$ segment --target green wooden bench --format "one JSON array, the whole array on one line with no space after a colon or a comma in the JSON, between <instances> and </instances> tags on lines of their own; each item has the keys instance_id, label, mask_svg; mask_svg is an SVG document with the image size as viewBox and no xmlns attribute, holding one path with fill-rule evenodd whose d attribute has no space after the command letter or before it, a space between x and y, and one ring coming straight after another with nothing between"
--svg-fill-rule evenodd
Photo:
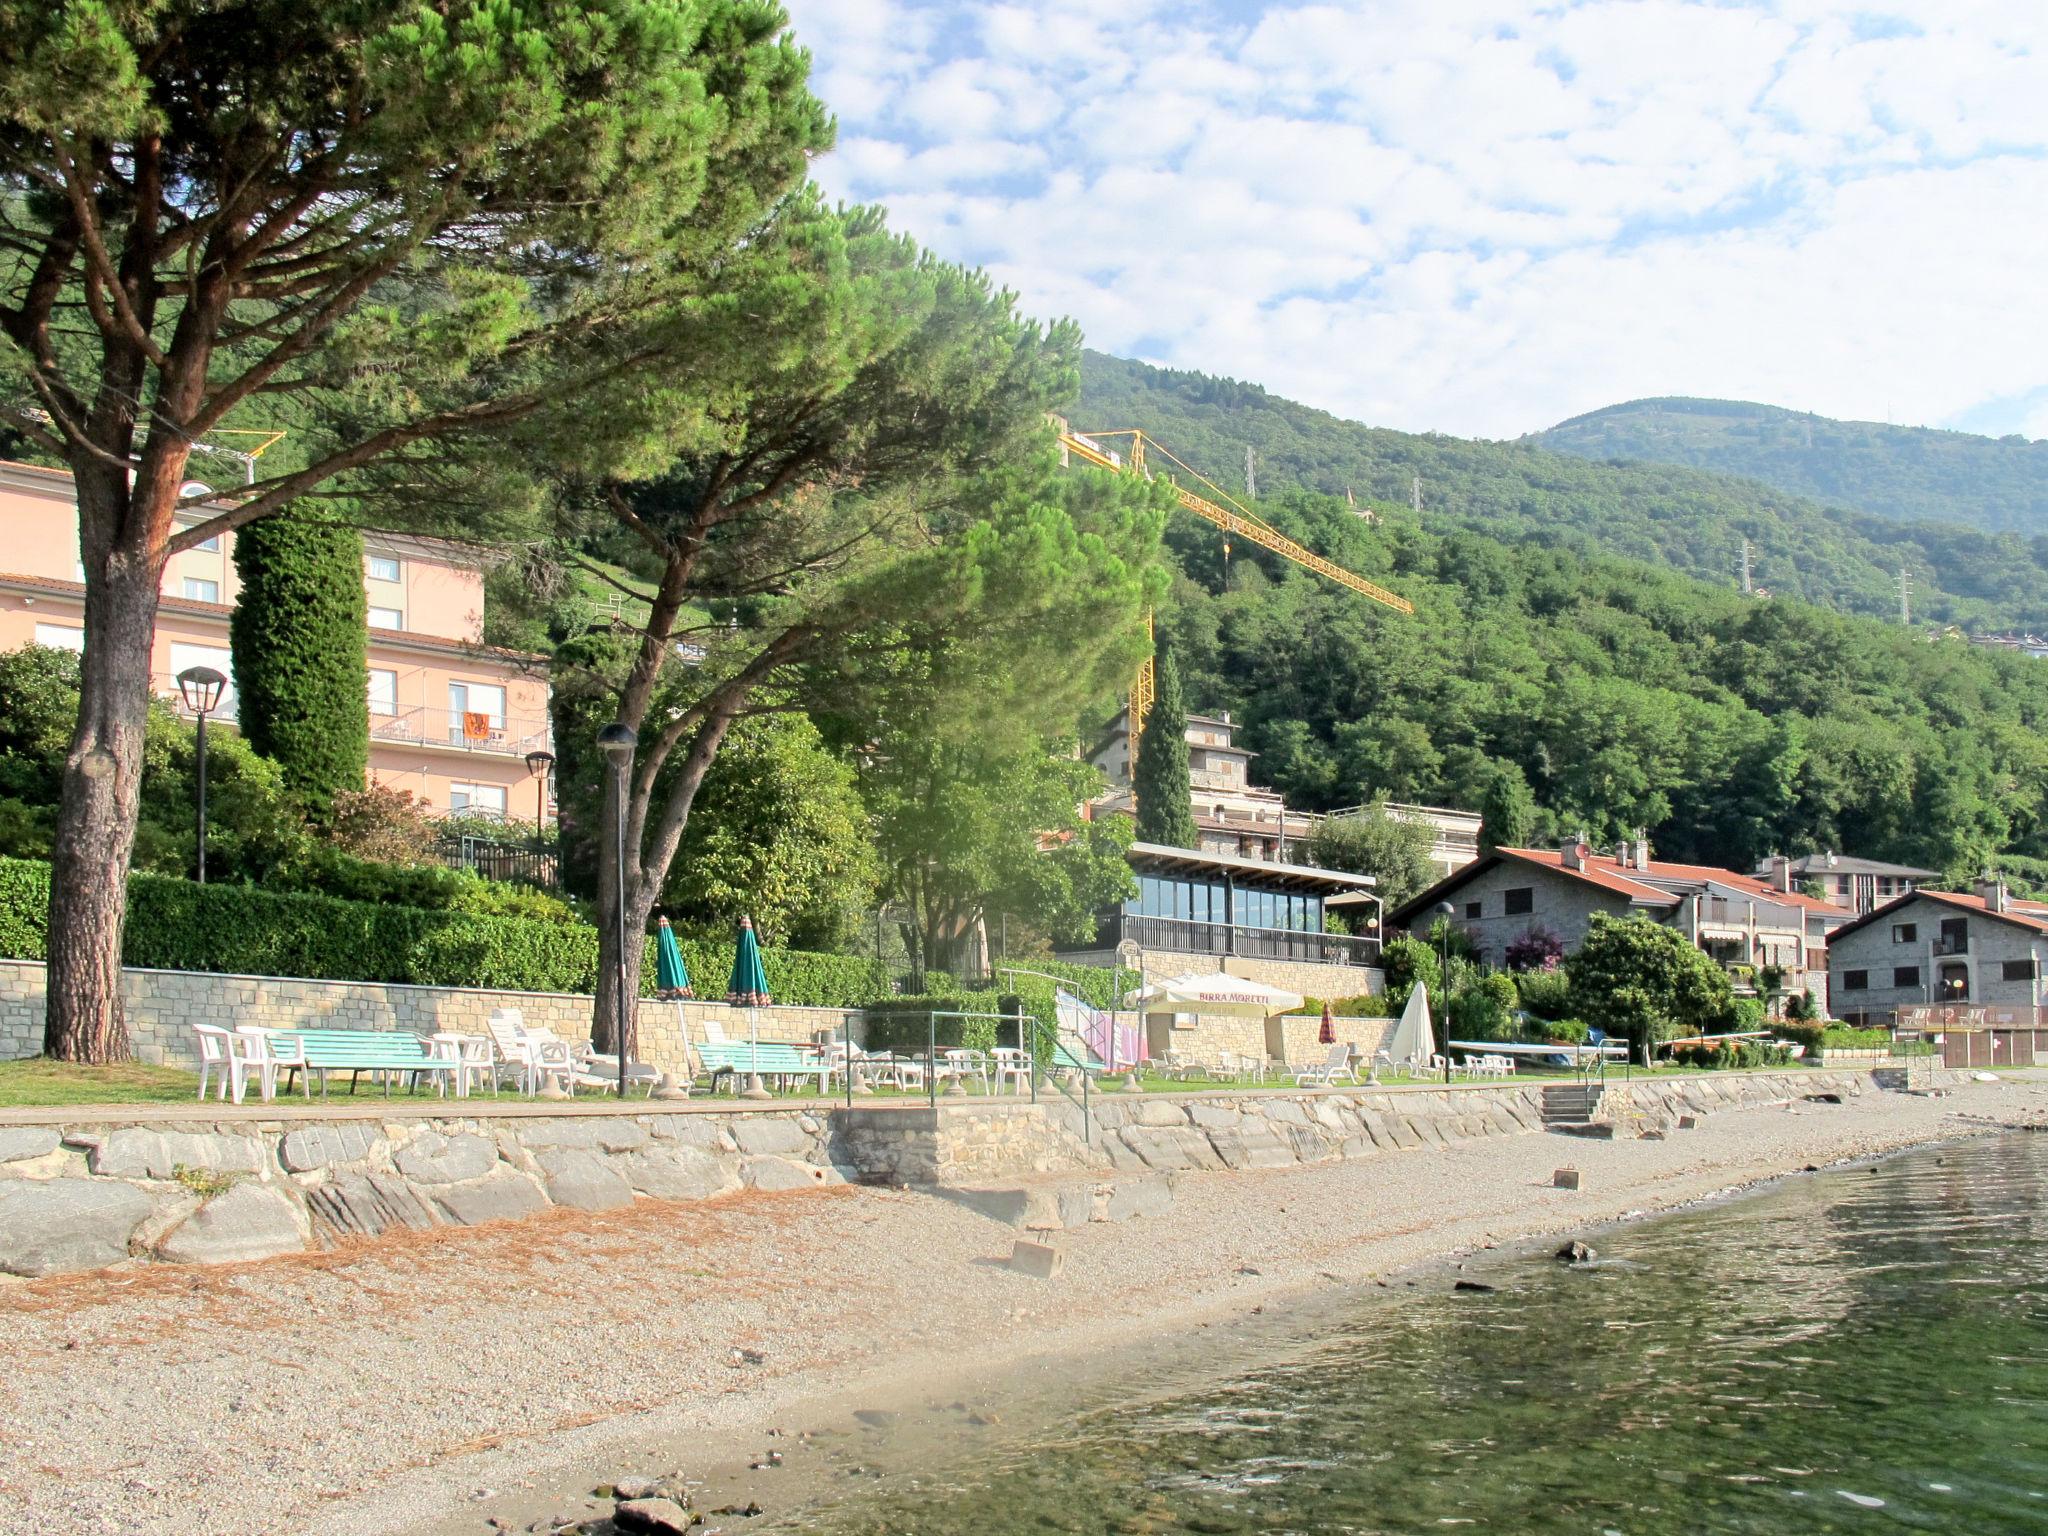
<instances>
[{"instance_id":1,"label":"green wooden bench","mask_svg":"<svg viewBox=\"0 0 2048 1536\"><path fill-rule=\"evenodd\" d=\"M346 1029L334 1029L275 1031L272 1037L284 1054L302 1054L304 1059L281 1063L286 1067L287 1085L300 1066L318 1075L323 1096L327 1089L327 1072L339 1070L351 1071L350 1093L354 1093L363 1071L410 1073L414 1090L422 1074L438 1073L444 1076L455 1069L456 1062L431 1056L425 1041L407 1032ZM387 1097L390 1089L388 1078L384 1086Z\"/></svg>"},{"instance_id":2,"label":"green wooden bench","mask_svg":"<svg viewBox=\"0 0 2048 1536\"><path fill-rule=\"evenodd\" d=\"M730 1074L736 1077L753 1074L778 1077L816 1077L822 1093L829 1085L829 1079L836 1068L815 1052L782 1042L707 1042L691 1046L716 1090L719 1076Z\"/></svg>"}]
</instances>

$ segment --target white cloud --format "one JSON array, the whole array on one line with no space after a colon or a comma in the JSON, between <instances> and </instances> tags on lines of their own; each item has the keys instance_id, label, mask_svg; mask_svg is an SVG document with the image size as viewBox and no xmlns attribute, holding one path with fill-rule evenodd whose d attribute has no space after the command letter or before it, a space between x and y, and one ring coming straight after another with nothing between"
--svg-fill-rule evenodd
<instances>
[{"instance_id":1,"label":"white cloud","mask_svg":"<svg viewBox=\"0 0 2048 1536\"><path fill-rule=\"evenodd\" d=\"M1842 415L1983 424L2048 433L2048 368L2039 353L2048 307L2038 273L2048 195L2048 10L2037 0L1897 0L1874 14L1828 0L1702 6L1681 0L1562 0L1539 11L1504 0L1361 0L1355 4L1272 4L1258 17L1219 18L1215 0L1144 0L1106 12L1068 0L970 5L933 0L790 0L797 34L817 54L817 88L842 119L842 148L818 168L830 191L889 203L895 223L947 257L983 264L1036 314L1074 314L1095 346L1253 380L1341 413L1400 427L1507 436L1636 394L1689 393L1761 398Z\"/></svg>"}]
</instances>

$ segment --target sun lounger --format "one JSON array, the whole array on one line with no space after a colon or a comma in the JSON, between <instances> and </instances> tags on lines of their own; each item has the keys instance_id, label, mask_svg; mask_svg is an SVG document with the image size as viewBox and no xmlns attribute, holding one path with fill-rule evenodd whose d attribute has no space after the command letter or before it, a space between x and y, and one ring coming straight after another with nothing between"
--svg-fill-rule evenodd
<instances>
[{"instance_id":1,"label":"sun lounger","mask_svg":"<svg viewBox=\"0 0 2048 1536\"><path fill-rule=\"evenodd\" d=\"M1332 1086L1339 1077L1347 1077L1354 1085L1360 1081L1351 1060L1349 1045L1341 1042L1329 1046L1327 1059L1321 1064L1307 1068L1295 1074L1295 1081L1298 1086Z\"/></svg>"}]
</instances>

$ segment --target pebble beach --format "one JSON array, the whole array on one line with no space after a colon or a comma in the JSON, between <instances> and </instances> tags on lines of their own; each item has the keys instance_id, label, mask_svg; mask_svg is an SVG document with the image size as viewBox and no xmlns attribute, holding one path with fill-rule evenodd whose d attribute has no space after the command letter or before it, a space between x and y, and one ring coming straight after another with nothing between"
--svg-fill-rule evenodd
<instances>
[{"instance_id":1,"label":"pebble beach","mask_svg":"<svg viewBox=\"0 0 2048 1536\"><path fill-rule=\"evenodd\" d=\"M1935 1141L2048 1122L2048 1078L2021 1076L1929 1096L1869 1092L1850 1102L1729 1111L1662 1140L1597 1141L1535 1133L1289 1169L1183 1175L1164 1214L1064 1233L1064 1272L1038 1281L1003 1265L1017 1232L955 1204L908 1190L856 1187L741 1193L692 1205L645 1201L603 1216L556 1209L526 1222L390 1236L320 1254L206 1268L155 1266L11 1283L0 1289L0 1365L13 1385L9 1430L0 1440L0 1492L9 1531L84 1533L426 1533L540 1529L610 1508L589 1491L630 1471L726 1477L781 1445L749 1495L771 1516L798 1494L806 1429L861 1406L940 1390L949 1376L971 1368L984 1382L1064 1354L1104 1352L1144 1330L1179 1329L1531 1239L1587 1235L1614 1221L1714 1198L1779 1176ZM1555 1169L1578 1169L1579 1190L1553 1188Z\"/></svg>"}]
</instances>

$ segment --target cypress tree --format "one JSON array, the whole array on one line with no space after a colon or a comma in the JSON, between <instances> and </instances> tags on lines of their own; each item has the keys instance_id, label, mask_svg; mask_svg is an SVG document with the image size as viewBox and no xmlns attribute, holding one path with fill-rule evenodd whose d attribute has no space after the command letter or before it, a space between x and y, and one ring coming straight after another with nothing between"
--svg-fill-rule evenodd
<instances>
[{"instance_id":1,"label":"cypress tree","mask_svg":"<svg viewBox=\"0 0 2048 1536\"><path fill-rule=\"evenodd\" d=\"M235 561L242 588L229 626L242 733L257 752L278 762L288 790L310 814L324 815L337 793L364 787L368 748L366 626L363 543L359 531L292 511L248 525L236 536Z\"/></svg>"},{"instance_id":2,"label":"cypress tree","mask_svg":"<svg viewBox=\"0 0 2048 1536\"><path fill-rule=\"evenodd\" d=\"M1133 772L1138 839L1179 848L1195 848L1198 840L1194 819L1186 734L1187 713L1180 678L1171 652L1162 647L1157 655L1155 695L1145 718Z\"/></svg>"}]
</instances>

